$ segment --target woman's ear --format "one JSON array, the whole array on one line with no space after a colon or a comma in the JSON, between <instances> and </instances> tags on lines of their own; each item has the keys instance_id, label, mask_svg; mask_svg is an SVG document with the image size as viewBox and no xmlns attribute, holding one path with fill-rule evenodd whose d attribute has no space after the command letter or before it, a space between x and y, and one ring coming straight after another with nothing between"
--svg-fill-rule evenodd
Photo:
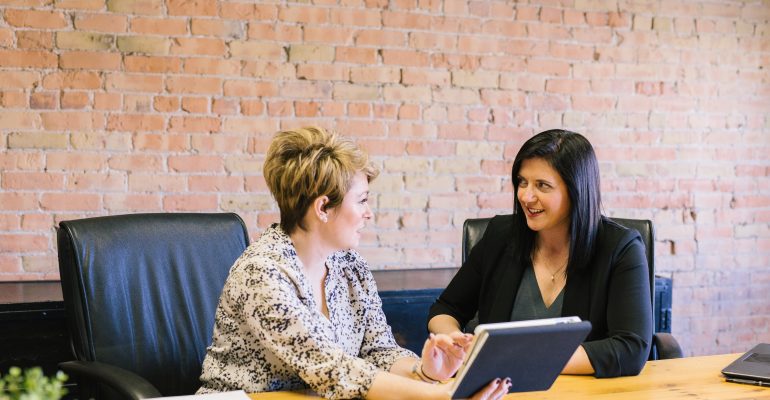
<instances>
[{"instance_id":1,"label":"woman's ear","mask_svg":"<svg viewBox=\"0 0 770 400\"><path fill-rule=\"evenodd\" d=\"M325 223L328 221L327 206L329 202L329 198L325 195L317 197L314 201L312 205L313 213L319 220Z\"/></svg>"}]
</instances>

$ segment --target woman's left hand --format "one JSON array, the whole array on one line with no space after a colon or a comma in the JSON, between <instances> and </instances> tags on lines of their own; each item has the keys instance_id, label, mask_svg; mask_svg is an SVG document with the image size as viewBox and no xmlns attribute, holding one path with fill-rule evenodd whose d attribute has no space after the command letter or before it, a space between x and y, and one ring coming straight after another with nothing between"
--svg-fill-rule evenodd
<instances>
[{"instance_id":1,"label":"woman's left hand","mask_svg":"<svg viewBox=\"0 0 770 400\"><path fill-rule=\"evenodd\" d=\"M422 363L423 373L428 377L435 380L442 381L446 380L452 377L462 364L471 345L473 340L473 335L469 334L464 334L458 331L450 334L430 334L424 345L422 352Z\"/></svg>"}]
</instances>

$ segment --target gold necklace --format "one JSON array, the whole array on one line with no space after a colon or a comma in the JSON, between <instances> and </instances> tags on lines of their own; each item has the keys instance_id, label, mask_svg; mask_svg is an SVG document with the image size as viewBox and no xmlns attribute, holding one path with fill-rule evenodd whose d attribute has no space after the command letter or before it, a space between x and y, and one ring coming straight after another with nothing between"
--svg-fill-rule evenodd
<instances>
[{"instance_id":1,"label":"gold necklace","mask_svg":"<svg viewBox=\"0 0 770 400\"><path fill-rule=\"evenodd\" d=\"M558 273L559 273L564 269L565 269L568 263L568 259L559 269L551 274L551 281L552 285L555 281L555 278Z\"/></svg>"}]
</instances>

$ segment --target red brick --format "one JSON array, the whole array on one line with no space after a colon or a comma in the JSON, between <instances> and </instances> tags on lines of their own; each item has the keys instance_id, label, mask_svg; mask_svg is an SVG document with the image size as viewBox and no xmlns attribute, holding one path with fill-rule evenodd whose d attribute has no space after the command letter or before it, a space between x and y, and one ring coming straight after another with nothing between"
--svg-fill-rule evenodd
<instances>
[{"instance_id":1,"label":"red brick","mask_svg":"<svg viewBox=\"0 0 770 400\"><path fill-rule=\"evenodd\" d=\"M48 214L35 214L30 213L26 214L23 214L21 220L21 229L28 231L38 231L43 230L47 231L54 226L53 217Z\"/></svg>"},{"instance_id":2,"label":"red brick","mask_svg":"<svg viewBox=\"0 0 770 400\"><path fill-rule=\"evenodd\" d=\"M163 88L163 80L161 76L154 75L115 73L107 74L105 85L107 90L125 92L147 92L154 93L161 92Z\"/></svg>"},{"instance_id":3,"label":"red brick","mask_svg":"<svg viewBox=\"0 0 770 400\"><path fill-rule=\"evenodd\" d=\"M146 35L162 35L171 36L184 35L188 34L187 29L187 20L183 18L158 18L136 17L131 20L131 32Z\"/></svg>"},{"instance_id":4,"label":"red brick","mask_svg":"<svg viewBox=\"0 0 770 400\"><path fill-rule=\"evenodd\" d=\"M275 5L261 4L227 2L227 3L220 3L220 15L222 18L239 20L267 20L274 21L278 16L278 10Z\"/></svg>"},{"instance_id":5,"label":"red brick","mask_svg":"<svg viewBox=\"0 0 770 400\"><path fill-rule=\"evenodd\" d=\"M90 10L101 10L104 6L104 1L98 0L58 0L54 5L55 8L60 9L67 9Z\"/></svg>"},{"instance_id":6,"label":"red brick","mask_svg":"<svg viewBox=\"0 0 770 400\"><path fill-rule=\"evenodd\" d=\"M472 54L487 53L497 53L503 50L503 45L502 41L494 40L486 37L478 36L460 36L457 47L460 52Z\"/></svg>"},{"instance_id":7,"label":"red brick","mask_svg":"<svg viewBox=\"0 0 770 400\"><path fill-rule=\"evenodd\" d=\"M304 29L303 41L307 43L337 44L344 45L352 45L355 31L351 29L345 29L338 26L332 27L311 27L309 26Z\"/></svg>"},{"instance_id":8,"label":"red brick","mask_svg":"<svg viewBox=\"0 0 770 400\"><path fill-rule=\"evenodd\" d=\"M163 11L162 0L144 0L140 1L132 0L107 0L106 4L107 6L107 10L112 12L119 13L137 14L146 15L161 15Z\"/></svg>"},{"instance_id":9,"label":"red brick","mask_svg":"<svg viewBox=\"0 0 770 400\"><path fill-rule=\"evenodd\" d=\"M57 63L55 55L48 52L40 51L32 51L4 50L0 49L0 67L5 68L56 68Z\"/></svg>"},{"instance_id":10,"label":"red brick","mask_svg":"<svg viewBox=\"0 0 770 400\"><path fill-rule=\"evenodd\" d=\"M236 40L229 43L231 57L235 58L248 59L282 60L284 56L284 52L283 47L277 44L258 41L242 41Z\"/></svg>"},{"instance_id":11,"label":"red brick","mask_svg":"<svg viewBox=\"0 0 770 400\"><path fill-rule=\"evenodd\" d=\"M264 103L260 100L241 100L240 106L242 114L248 116L255 116L262 115L264 111Z\"/></svg>"},{"instance_id":12,"label":"red brick","mask_svg":"<svg viewBox=\"0 0 770 400\"><path fill-rule=\"evenodd\" d=\"M168 166L171 171L182 172L203 172L210 173L223 171L223 159L219 156L210 156L195 155L191 156L168 156Z\"/></svg>"},{"instance_id":13,"label":"red brick","mask_svg":"<svg viewBox=\"0 0 770 400\"><path fill-rule=\"evenodd\" d=\"M207 113L209 103L208 98L202 97L183 97L181 105L182 110L191 113Z\"/></svg>"},{"instance_id":14,"label":"red brick","mask_svg":"<svg viewBox=\"0 0 770 400\"><path fill-rule=\"evenodd\" d=\"M233 99L214 99L211 108L213 113L220 115L236 115L238 112L238 108L239 104L237 100Z\"/></svg>"},{"instance_id":15,"label":"red brick","mask_svg":"<svg viewBox=\"0 0 770 400\"><path fill-rule=\"evenodd\" d=\"M97 194L75 193L42 193L40 199L40 206L43 210L56 211L95 211L101 208L101 195Z\"/></svg>"},{"instance_id":16,"label":"red brick","mask_svg":"<svg viewBox=\"0 0 770 400\"><path fill-rule=\"evenodd\" d=\"M224 56L227 50L227 48L223 40L211 38L183 38L173 38L171 46L170 53L174 55L190 55L194 56L198 55L215 56Z\"/></svg>"},{"instance_id":17,"label":"red brick","mask_svg":"<svg viewBox=\"0 0 770 400\"><path fill-rule=\"evenodd\" d=\"M120 15L94 14L79 14L74 18L75 29L83 31L89 31L115 33L127 32L127 17Z\"/></svg>"},{"instance_id":18,"label":"red brick","mask_svg":"<svg viewBox=\"0 0 770 400\"><path fill-rule=\"evenodd\" d=\"M181 72L182 61L180 58L170 57L142 56L137 56L125 55L125 67L127 72L169 73L176 73Z\"/></svg>"},{"instance_id":19,"label":"red brick","mask_svg":"<svg viewBox=\"0 0 770 400\"><path fill-rule=\"evenodd\" d=\"M58 29L67 27L68 25L66 17L63 13L54 11L33 10L13 9L10 8L5 10L5 21L10 25L18 27L48 29Z\"/></svg>"},{"instance_id":20,"label":"red brick","mask_svg":"<svg viewBox=\"0 0 770 400\"><path fill-rule=\"evenodd\" d=\"M386 30L360 30L356 32L355 39L355 45L360 46L389 47L404 47L407 42L407 36L406 32Z\"/></svg>"},{"instance_id":21,"label":"red brick","mask_svg":"<svg viewBox=\"0 0 770 400\"><path fill-rule=\"evenodd\" d=\"M133 135L134 148L137 150L144 150L180 152L189 151L191 148L189 135L182 135L167 133L159 134L145 133L138 133Z\"/></svg>"},{"instance_id":22,"label":"red brick","mask_svg":"<svg viewBox=\"0 0 770 400\"><path fill-rule=\"evenodd\" d=\"M330 10L330 22L335 25L352 26L381 27L381 12L377 9L362 9L340 8L334 8Z\"/></svg>"},{"instance_id":23,"label":"red brick","mask_svg":"<svg viewBox=\"0 0 770 400\"><path fill-rule=\"evenodd\" d=\"M367 117L371 116L371 106L367 103L349 103L347 112L348 116L353 117Z\"/></svg>"},{"instance_id":24,"label":"red brick","mask_svg":"<svg viewBox=\"0 0 770 400\"><path fill-rule=\"evenodd\" d=\"M121 98L120 94L114 93L94 93L94 110L120 110Z\"/></svg>"},{"instance_id":25,"label":"red brick","mask_svg":"<svg viewBox=\"0 0 770 400\"><path fill-rule=\"evenodd\" d=\"M3 206L3 210L8 211L36 210L38 206L37 195L32 193L20 193L0 192L0 202Z\"/></svg>"},{"instance_id":26,"label":"red brick","mask_svg":"<svg viewBox=\"0 0 770 400\"><path fill-rule=\"evenodd\" d=\"M384 11L382 14L382 20L383 26L387 27L400 28L410 30L430 30L430 19L426 18L422 15L414 13Z\"/></svg>"},{"instance_id":27,"label":"red brick","mask_svg":"<svg viewBox=\"0 0 770 400\"><path fill-rule=\"evenodd\" d=\"M112 211L157 211L161 206L161 194L132 194L106 194L104 197L104 209Z\"/></svg>"},{"instance_id":28,"label":"red brick","mask_svg":"<svg viewBox=\"0 0 770 400\"><path fill-rule=\"evenodd\" d=\"M235 39L242 38L244 34L244 24L234 21L207 19L200 19L196 18L191 20L191 33L194 35L210 36L234 38Z\"/></svg>"},{"instance_id":29,"label":"red brick","mask_svg":"<svg viewBox=\"0 0 770 400\"><path fill-rule=\"evenodd\" d=\"M43 127L47 130L67 131L92 130L99 130L105 128L105 119L103 114L96 112L89 112L67 111L65 112L46 112L40 114Z\"/></svg>"},{"instance_id":30,"label":"red brick","mask_svg":"<svg viewBox=\"0 0 770 400\"><path fill-rule=\"evenodd\" d=\"M360 64L374 64L377 60L377 50L368 48L340 47L336 47L335 60L337 62Z\"/></svg>"},{"instance_id":31,"label":"red brick","mask_svg":"<svg viewBox=\"0 0 770 400\"><path fill-rule=\"evenodd\" d=\"M314 117L320 115L320 110L319 103L315 102L297 101L294 104L294 108L296 116L301 117Z\"/></svg>"},{"instance_id":32,"label":"red brick","mask_svg":"<svg viewBox=\"0 0 770 400\"><path fill-rule=\"evenodd\" d=\"M159 115L141 114L120 114L116 115L111 115L108 117L107 130L128 131L132 132L139 131L161 131L164 127L164 122L163 117Z\"/></svg>"},{"instance_id":33,"label":"red brick","mask_svg":"<svg viewBox=\"0 0 770 400\"><path fill-rule=\"evenodd\" d=\"M613 33L611 28L608 27L604 28L592 28L588 29L576 28L572 31L572 35L576 41L594 44L610 44L613 39Z\"/></svg>"},{"instance_id":34,"label":"red brick","mask_svg":"<svg viewBox=\"0 0 770 400\"><path fill-rule=\"evenodd\" d=\"M53 47L53 35L51 32L35 31L16 31L17 41L17 48L24 49L51 50Z\"/></svg>"},{"instance_id":35,"label":"red brick","mask_svg":"<svg viewBox=\"0 0 770 400\"><path fill-rule=\"evenodd\" d=\"M166 79L166 88L169 93L185 93L208 94L222 94L222 79L217 78L199 77L185 77L179 76Z\"/></svg>"},{"instance_id":36,"label":"red brick","mask_svg":"<svg viewBox=\"0 0 770 400\"><path fill-rule=\"evenodd\" d=\"M216 195L201 195L187 194L185 195L167 195L163 197L163 210L167 212L180 211L212 211L217 210L218 207Z\"/></svg>"},{"instance_id":37,"label":"red brick","mask_svg":"<svg viewBox=\"0 0 770 400\"><path fill-rule=\"evenodd\" d=\"M116 155L109 158L108 164L111 169L125 171L131 171L132 173L135 171L161 171L162 160L161 156L155 155L144 155L137 154L133 155Z\"/></svg>"},{"instance_id":38,"label":"red brick","mask_svg":"<svg viewBox=\"0 0 770 400\"><path fill-rule=\"evenodd\" d=\"M278 89L274 83L270 82L257 82L242 80L229 80L224 83L224 96L241 97L269 97L277 95Z\"/></svg>"},{"instance_id":39,"label":"red brick","mask_svg":"<svg viewBox=\"0 0 770 400\"><path fill-rule=\"evenodd\" d=\"M375 156L400 156L405 154L405 142L399 142L391 140L375 140L377 139L367 140L362 139L357 141L358 144L368 152L368 154Z\"/></svg>"},{"instance_id":40,"label":"red brick","mask_svg":"<svg viewBox=\"0 0 770 400\"><path fill-rule=\"evenodd\" d=\"M327 8L298 6L294 7L288 7L280 8L278 14L278 19L282 21L293 22L317 25L320 24L324 24L328 22L328 15L329 13Z\"/></svg>"},{"instance_id":41,"label":"red brick","mask_svg":"<svg viewBox=\"0 0 770 400\"><path fill-rule=\"evenodd\" d=\"M196 192L239 192L243 190L244 184L243 177L231 176L190 176L188 181L190 190Z\"/></svg>"},{"instance_id":42,"label":"red brick","mask_svg":"<svg viewBox=\"0 0 770 400\"><path fill-rule=\"evenodd\" d=\"M283 84L279 91L279 93L282 97L308 99L327 99L331 98L332 86L329 82L321 82L298 81L294 82L288 82Z\"/></svg>"},{"instance_id":43,"label":"red brick","mask_svg":"<svg viewBox=\"0 0 770 400\"><path fill-rule=\"evenodd\" d=\"M83 71L62 71L58 72L54 72L47 75L43 78L43 87L46 89L98 89L102 87L102 80L99 74L95 72Z\"/></svg>"},{"instance_id":44,"label":"red brick","mask_svg":"<svg viewBox=\"0 0 770 400\"><path fill-rule=\"evenodd\" d=\"M5 252L39 252L48 250L48 240L46 236L29 234L0 234L0 251Z\"/></svg>"},{"instance_id":45,"label":"red brick","mask_svg":"<svg viewBox=\"0 0 770 400\"><path fill-rule=\"evenodd\" d=\"M55 173L29 172L3 172L3 189L18 190L62 190L64 186L64 175Z\"/></svg>"},{"instance_id":46,"label":"red brick","mask_svg":"<svg viewBox=\"0 0 770 400\"><path fill-rule=\"evenodd\" d=\"M445 51L450 51L457 48L457 40L456 35L446 35L423 32L411 32L409 35L409 47L416 49L429 49Z\"/></svg>"},{"instance_id":47,"label":"red brick","mask_svg":"<svg viewBox=\"0 0 770 400\"><path fill-rule=\"evenodd\" d=\"M662 82L637 82L635 86L636 89L636 93L644 95L651 96L661 95L663 91L664 83Z\"/></svg>"},{"instance_id":48,"label":"red brick","mask_svg":"<svg viewBox=\"0 0 770 400\"><path fill-rule=\"evenodd\" d=\"M89 105L90 101L89 94L85 92L63 92L61 95L60 104L62 109L84 109Z\"/></svg>"},{"instance_id":49,"label":"red brick","mask_svg":"<svg viewBox=\"0 0 770 400\"><path fill-rule=\"evenodd\" d=\"M131 94L127 93L122 96L123 100L123 105L122 110L129 113L148 113L151 109L152 96L148 94Z\"/></svg>"},{"instance_id":50,"label":"red brick","mask_svg":"<svg viewBox=\"0 0 770 400\"><path fill-rule=\"evenodd\" d=\"M106 156L98 153L72 153L48 152L46 160L46 169L49 171L67 171L78 170L76 171L100 170L106 166Z\"/></svg>"},{"instance_id":51,"label":"red brick","mask_svg":"<svg viewBox=\"0 0 770 400\"><path fill-rule=\"evenodd\" d=\"M571 94L575 93L580 94L584 94L590 92L590 86L589 81L584 80L562 79L557 80L551 79L546 81L546 92Z\"/></svg>"},{"instance_id":52,"label":"red brick","mask_svg":"<svg viewBox=\"0 0 770 400\"><path fill-rule=\"evenodd\" d=\"M231 154L238 153L242 153L243 149L247 147L247 140L242 135L240 136L218 134L216 135L210 135L206 136L202 135L192 135L192 139L191 148L201 153L227 153Z\"/></svg>"},{"instance_id":53,"label":"red brick","mask_svg":"<svg viewBox=\"0 0 770 400\"><path fill-rule=\"evenodd\" d=\"M374 104L373 109L374 117L380 119L396 119L398 112L398 107L393 104Z\"/></svg>"},{"instance_id":54,"label":"red brick","mask_svg":"<svg viewBox=\"0 0 770 400\"><path fill-rule=\"evenodd\" d=\"M385 131L384 123L360 120L347 120L345 121L339 121L337 124L336 131L345 133L345 135L359 137L381 137Z\"/></svg>"},{"instance_id":55,"label":"red brick","mask_svg":"<svg viewBox=\"0 0 770 400\"><path fill-rule=\"evenodd\" d=\"M187 133L200 132L212 133L213 132L219 132L221 127L221 122L219 118L211 117L170 117L169 126L168 130L171 132L183 132Z\"/></svg>"},{"instance_id":56,"label":"red brick","mask_svg":"<svg viewBox=\"0 0 770 400\"><path fill-rule=\"evenodd\" d=\"M274 24L273 22L267 23L258 23L250 20L248 27L247 37L250 39L286 42L301 42L303 36L301 27L298 26Z\"/></svg>"},{"instance_id":57,"label":"red brick","mask_svg":"<svg viewBox=\"0 0 770 400\"><path fill-rule=\"evenodd\" d=\"M217 16L217 1L213 0L167 0L166 4L169 15L194 16Z\"/></svg>"},{"instance_id":58,"label":"red brick","mask_svg":"<svg viewBox=\"0 0 770 400\"><path fill-rule=\"evenodd\" d=\"M29 105L31 109L56 109L58 105L58 93L54 92L36 92L30 94L30 100Z\"/></svg>"},{"instance_id":59,"label":"red brick","mask_svg":"<svg viewBox=\"0 0 770 400\"><path fill-rule=\"evenodd\" d=\"M297 79L320 80L326 81L327 80L338 81L343 80L348 81L350 73L350 68L346 66L330 64L301 64L297 66Z\"/></svg>"},{"instance_id":60,"label":"red brick","mask_svg":"<svg viewBox=\"0 0 770 400\"><path fill-rule=\"evenodd\" d=\"M121 56L117 53L103 53L79 51L63 52L59 54L59 66L64 69L85 69L108 70L116 70L120 69L121 61Z\"/></svg>"},{"instance_id":61,"label":"red brick","mask_svg":"<svg viewBox=\"0 0 770 400\"><path fill-rule=\"evenodd\" d=\"M12 47L13 45L14 38L14 34L12 29L4 28L0 28L0 47ZM20 45L20 44L16 46L22 47Z\"/></svg>"},{"instance_id":62,"label":"red brick","mask_svg":"<svg viewBox=\"0 0 770 400\"><path fill-rule=\"evenodd\" d=\"M293 114L293 103L289 101L270 101L267 105L268 111L268 115L272 117L283 116L289 116Z\"/></svg>"}]
</instances>

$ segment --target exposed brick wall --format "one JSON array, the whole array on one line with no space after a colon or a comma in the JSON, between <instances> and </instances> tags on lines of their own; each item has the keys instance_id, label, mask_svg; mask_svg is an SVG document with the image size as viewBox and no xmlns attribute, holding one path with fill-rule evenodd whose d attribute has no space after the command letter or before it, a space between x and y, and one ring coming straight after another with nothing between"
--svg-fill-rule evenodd
<instances>
[{"instance_id":1,"label":"exposed brick wall","mask_svg":"<svg viewBox=\"0 0 770 400\"><path fill-rule=\"evenodd\" d=\"M276 130L315 123L355 137L371 152L384 171L373 186L376 221L362 250L375 268L432 268L458 265L461 222L468 217L509 212L512 202L508 168L523 140L546 128L563 127L585 133L596 146L601 162L605 211L611 215L654 219L657 231L657 270L674 278L674 332L690 355L743 350L756 341L770 342L770 41L770 6L767 1L563 0L520 2L448 0L357 0L300 2L283 4L202 0L1 0L0 17L0 280L57 279L54 225L60 220L100 215L152 211L235 211L245 219L254 236L277 216L261 174L264 150Z\"/></svg>"}]
</instances>

